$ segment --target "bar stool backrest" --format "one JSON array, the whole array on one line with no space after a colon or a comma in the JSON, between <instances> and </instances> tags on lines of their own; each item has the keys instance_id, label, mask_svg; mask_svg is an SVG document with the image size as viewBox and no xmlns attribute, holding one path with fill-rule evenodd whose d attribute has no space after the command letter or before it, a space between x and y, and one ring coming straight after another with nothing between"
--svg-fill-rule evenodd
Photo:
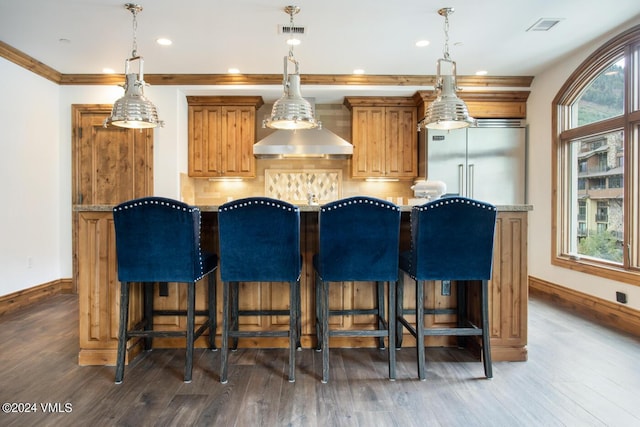
<instances>
[{"instance_id":1,"label":"bar stool backrest","mask_svg":"<svg viewBox=\"0 0 640 427\"><path fill-rule=\"evenodd\" d=\"M412 242L409 273L415 280L491 280L495 225L497 212L496 207L487 203L463 197L449 197L440 199L418 206L413 206L411 214L411 228Z\"/></svg>"},{"instance_id":2,"label":"bar stool backrest","mask_svg":"<svg viewBox=\"0 0 640 427\"><path fill-rule=\"evenodd\" d=\"M280 200L264 197L251 197L226 203L218 208L220 269L222 282L278 281L295 281L299 279L301 268L300 245L300 212L298 207Z\"/></svg>"},{"instance_id":3,"label":"bar stool backrest","mask_svg":"<svg viewBox=\"0 0 640 427\"><path fill-rule=\"evenodd\" d=\"M195 282L214 267L205 265L200 247L200 209L175 200L159 197L146 197L125 202L115 207L113 211L116 241L118 279L122 282Z\"/></svg>"},{"instance_id":4,"label":"bar stool backrest","mask_svg":"<svg viewBox=\"0 0 640 427\"><path fill-rule=\"evenodd\" d=\"M316 262L317 270L323 281L396 281L398 277L400 215L400 208L391 202L371 197L356 196L335 201L322 206L319 215L319 252Z\"/></svg>"}]
</instances>

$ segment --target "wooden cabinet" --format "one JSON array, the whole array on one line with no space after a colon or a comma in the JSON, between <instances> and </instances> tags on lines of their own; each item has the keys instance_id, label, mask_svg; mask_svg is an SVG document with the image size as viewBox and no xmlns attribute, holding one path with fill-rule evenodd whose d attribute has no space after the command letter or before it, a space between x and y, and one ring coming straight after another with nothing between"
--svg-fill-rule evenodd
<instances>
[{"instance_id":1,"label":"wooden cabinet","mask_svg":"<svg viewBox=\"0 0 640 427\"><path fill-rule=\"evenodd\" d=\"M104 206L77 206L78 228L78 278L80 346L79 361L81 365L114 365L117 347L119 288L117 277L115 246L115 234L111 209ZM489 283L489 303L492 357L494 361L522 361L527 359L527 308L528 298L527 275L527 211L499 211L496 227L492 279ZM304 261L300 283L302 314L302 347L307 348L315 347L315 281L312 259L318 248L318 211L305 211L301 217L301 249ZM256 310L274 308L286 309L288 301L288 292L286 283L243 283L243 296L240 301L240 309ZM345 282L340 286L332 287L330 298L331 309L369 308L375 299L373 287L366 283ZM184 309L186 305L186 287L170 282L168 296L155 294L154 305L161 309ZM456 303L456 285L452 286L451 295L442 295L439 283L431 283L425 291L425 307L442 308L454 307ZM218 252L216 212L204 210L202 220L202 245L207 251ZM289 319L285 316L242 317L242 329L257 329L265 327L286 329ZM336 316L331 319L332 329L363 329L373 318L368 316ZM372 347L376 345L375 337L333 337L332 347ZM241 339L239 345L243 347L269 347L286 348L286 339L273 338L269 339ZM184 318L172 316L154 318L154 326L159 329L184 329ZM140 288L135 287L131 297L130 322L135 323L142 318L142 302ZM410 242L410 213L406 211L402 213L401 232L401 250L407 249ZM184 347L184 338L154 338L154 348ZM426 319L427 324L446 327L455 323L455 315L439 314ZM407 279L404 296L404 307L415 308L415 288ZM456 345L455 340L448 337L428 337L426 346L439 346ZM196 288L196 309L203 309L206 298L206 285L199 282ZM222 284L218 273L218 319L220 324L222 309ZM415 347L415 339L405 332L403 347ZM129 358L141 349L139 345L133 345L127 350ZM201 337L195 345L206 348L206 337ZM469 315L477 320L479 313L472 311ZM470 290L469 298L478 298L477 294ZM198 317L195 322L199 325L202 319Z\"/></svg>"},{"instance_id":2,"label":"wooden cabinet","mask_svg":"<svg viewBox=\"0 0 640 427\"><path fill-rule=\"evenodd\" d=\"M528 246L527 236L528 222L528 212L499 212L496 225L494 249L493 274L490 283L489 303L492 357L496 361L527 361L528 287L528 270L527 266Z\"/></svg>"},{"instance_id":3,"label":"wooden cabinet","mask_svg":"<svg viewBox=\"0 0 640 427\"><path fill-rule=\"evenodd\" d=\"M527 101L530 91L490 91L474 92L465 90L458 92L458 95L467 105L470 115L474 118L501 119L508 118L513 118L526 119L526 107ZM428 104L432 102L436 99L436 95L434 91L419 91L413 96L418 106L418 115L420 118L424 117Z\"/></svg>"},{"instance_id":4,"label":"wooden cabinet","mask_svg":"<svg viewBox=\"0 0 640 427\"><path fill-rule=\"evenodd\" d=\"M77 281L79 301L79 345L80 349L78 361L80 365L100 365L115 364L115 356L117 348L119 308L119 283L117 279L117 271L115 253L115 232L112 213L108 211L88 211L77 213ZM130 326L143 317L140 292L134 292L131 297Z\"/></svg>"},{"instance_id":5,"label":"wooden cabinet","mask_svg":"<svg viewBox=\"0 0 640 427\"><path fill-rule=\"evenodd\" d=\"M489 320L492 361L526 361L528 357L527 345L528 337L527 330L528 316L527 243L528 211L498 211L495 231L492 278L489 282ZM426 282L424 304L426 308L455 308L457 285L453 284L450 295L442 295L440 282ZM455 325L456 319L455 314L438 314L425 317L425 327L451 327ZM470 311L469 316L478 325L480 320L479 304L475 302L480 297L477 286L469 287ZM415 309L415 287L412 280L405 276L404 308ZM430 336L425 338L426 346L456 346L455 337L441 336ZM409 215L403 214L403 225L400 236L409 239L410 230L408 226ZM403 341L403 347L415 347L415 339L405 331ZM479 354L481 349L479 340L468 340L469 347ZM408 316L412 322L414 317Z\"/></svg>"},{"instance_id":6,"label":"wooden cabinet","mask_svg":"<svg viewBox=\"0 0 640 427\"><path fill-rule=\"evenodd\" d=\"M237 97L229 96L188 96L188 174L193 177L255 177L255 159L253 153L253 145L255 141L256 111L263 103L262 97L258 96Z\"/></svg>"},{"instance_id":7,"label":"wooden cabinet","mask_svg":"<svg viewBox=\"0 0 640 427\"><path fill-rule=\"evenodd\" d=\"M119 318L120 286L117 275L117 266L113 217L111 208L106 206L92 207L78 207L77 218L77 236L78 258L77 278L79 302L79 351L78 364L83 365L114 365L116 358ZM156 288L154 298L154 307L159 310L177 310L186 308L187 287L177 283L168 283L168 295L160 295ZM131 288L130 300L129 323L130 328L143 318L142 291L140 285ZM164 330L186 330L186 319L182 316L155 316L154 321L154 328ZM154 346L162 348L184 347L184 338L163 337L154 339ZM204 310L207 297L207 288L204 279L196 285L196 310ZM127 349L127 361L141 351L140 341L131 340ZM196 347L206 347L207 339L203 335L196 343ZM196 316L196 325L200 325L203 321L202 317ZM211 239L210 230L202 229L209 234L203 239Z\"/></svg>"},{"instance_id":8,"label":"wooden cabinet","mask_svg":"<svg viewBox=\"0 0 640 427\"><path fill-rule=\"evenodd\" d=\"M379 177L386 178L413 179L418 175L417 144L417 108L414 98L394 97L350 97L345 99L344 103L352 111L352 142L354 149L352 160L352 177L357 178Z\"/></svg>"}]
</instances>

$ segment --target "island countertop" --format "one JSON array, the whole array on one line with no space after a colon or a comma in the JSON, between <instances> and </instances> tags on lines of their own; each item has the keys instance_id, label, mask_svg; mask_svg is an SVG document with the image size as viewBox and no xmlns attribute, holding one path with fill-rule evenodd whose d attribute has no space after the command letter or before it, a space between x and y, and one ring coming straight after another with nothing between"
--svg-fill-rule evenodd
<instances>
[{"instance_id":1,"label":"island countertop","mask_svg":"<svg viewBox=\"0 0 640 427\"><path fill-rule=\"evenodd\" d=\"M118 294L114 228L112 210L114 205L74 205L74 221L78 222L77 251L74 255L78 273L75 278L79 299L79 365L108 365L114 363L117 345L118 312L117 308ZM492 279L489 284L491 344L493 361L522 361L527 359L527 307L528 303L527 244L528 211L533 210L531 205L498 205ZM302 345L307 349L315 346L315 280L311 261L318 248L318 212L322 206L301 204L301 249L304 261L300 283L302 306ZM257 283L247 289L252 293L246 300L252 309L286 306L287 289L280 283ZM345 309L366 304L374 298L371 287L353 282L346 282L329 298L333 307ZM202 212L202 243L204 248L213 252L218 252L217 225L217 211L221 205L203 204L198 206ZM456 303L454 282L450 295L442 295L439 284L428 285L425 297L425 307L453 307ZM184 290L175 284L169 284L169 296L156 296L158 305L179 308L186 304ZM367 337L334 337L332 343L335 347L375 346L375 340ZM401 250L407 250L410 245L410 214L412 206L402 205ZM261 341L240 341L239 346L286 347L287 343L274 338ZM184 347L176 338L154 339L154 347ZM342 328L360 328L358 316L346 316L338 321ZM134 308L131 321L135 321L140 314L141 296L134 293L131 304ZM444 337L428 337L427 346L456 345ZM409 309L416 305L410 291L405 291L405 307ZM429 320L444 325L456 320L446 316ZM198 286L196 299L201 302L206 299L204 286ZM278 319L273 319L270 327L287 327ZM415 345L413 338L405 334L405 346ZM139 345L128 350L130 359L140 350ZM219 299L217 312L221 317L222 305ZM197 346L207 345L202 337ZM218 277L218 295L222 294Z\"/></svg>"},{"instance_id":2,"label":"island countertop","mask_svg":"<svg viewBox=\"0 0 640 427\"><path fill-rule=\"evenodd\" d=\"M107 212L113 210L114 205L73 205L73 211L78 212L84 211L87 212ZM533 210L533 206L528 204L524 204L520 205L496 205L498 212L525 212ZM295 204L300 208L300 212L318 212L322 205ZM202 212L217 212L221 205L195 204ZM409 205L399 205L401 212L410 212L413 206Z\"/></svg>"}]
</instances>

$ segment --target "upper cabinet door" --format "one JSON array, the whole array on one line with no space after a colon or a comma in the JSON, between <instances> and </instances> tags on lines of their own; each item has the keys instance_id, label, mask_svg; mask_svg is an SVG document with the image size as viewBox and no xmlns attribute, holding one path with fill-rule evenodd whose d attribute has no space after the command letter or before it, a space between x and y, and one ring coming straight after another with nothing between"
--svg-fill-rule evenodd
<instances>
[{"instance_id":1,"label":"upper cabinet door","mask_svg":"<svg viewBox=\"0 0 640 427\"><path fill-rule=\"evenodd\" d=\"M352 177L357 178L379 177L386 178L413 179L418 175L417 114L417 108L412 98L396 97L350 97L345 99L345 105L352 110L352 142L354 146L354 151L352 159Z\"/></svg>"},{"instance_id":2,"label":"upper cabinet door","mask_svg":"<svg viewBox=\"0 0 640 427\"><path fill-rule=\"evenodd\" d=\"M221 134L220 155L223 175L227 175L247 177L255 177L255 158L253 154L253 146L255 142L255 108L246 106L226 106L222 108L222 123Z\"/></svg>"},{"instance_id":3,"label":"upper cabinet door","mask_svg":"<svg viewBox=\"0 0 640 427\"><path fill-rule=\"evenodd\" d=\"M386 131L385 166L386 176L401 178L415 178L417 175L417 167L418 163L417 154L417 112L415 107L386 107Z\"/></svg>"},{"instance_id":4,"label":"upper cabinet door","mask_svg":"<svg viewBox=\"0 0 640 427\"><path fill-rule=\"evenodd\" d=\"M352 114L352 141L354 148L352 159L352 176L365 178L367 177L384 176L385 172L385 167L384 163L385 155L385 109L382 107L354 107Z\"/></svg>"},{"instance_id":5,"label":"upper cabinet door","mask_svg":"<svg viewBox=\"0 0 640 427\"><path fill-rule=\"evenodd\" d=\"M263 104L262 97L204 96L188 96L188 123L189 177L255 177L255 159L253 155L253 145L255 141L255 120L256 110Z\"/></svg>"},{"instance_id":6,"label":"upper cabinet door","mask_svg":"<svg viewBox=\"0 0 640 427\"><path fill-rule=\"evenodd\" d=\"M222 166L220 162L221 153L217 141L221 141L221 107L215 106L195 106L189 108L188 122L189 124L188 146L189 155L188 164L189 176L199 177L216 176L222 171Z\"/></svg>"}]
</instances>

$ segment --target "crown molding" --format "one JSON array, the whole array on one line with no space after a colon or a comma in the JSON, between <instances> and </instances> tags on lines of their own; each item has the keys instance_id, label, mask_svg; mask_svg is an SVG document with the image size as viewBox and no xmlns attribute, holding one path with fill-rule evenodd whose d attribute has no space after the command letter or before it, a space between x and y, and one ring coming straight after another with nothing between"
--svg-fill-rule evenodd
<instances>
[{"instance_id":1,"label":"crown molding","mask_svg":"<svg viewBox=\"0 0 640 427\"><path fill-rule=\"evenodd\" d=\"M0 40L0 56L40 76L58 84L62 81L62 74L54 69L22 52L5 43Z\"/></svg>"},{"instance_id":2,"label":"crown molding","mask_svg":"<svg viewBox=\"0 0 640 427\"><path fill-rule=\"evenodd\" d=\"M145 74L145 81L152 85L282 85L282 74L251 74L239 75L217 74ZM435 86L435 76L422 75L337 75L303 74L300 83L308 85L328 85L332 86L349 85L394 86ZM529 76L502 76L498 77L476 76L459 76L457 80L459 85L465 87L515 87L529 88L533 79ZM112 85L121 84L126 78L121 74L62 74L60 85Z\"/></svg>"},{"instance_id":3,"label":"crown molding","mask_svg":"<svg viewBox=\"0 0 640 427\"><path fill-rule=\"evenodd\" d=\"M121 85L125 79L124 74L63 74L5 43L0 40L0 56L40 76L60 85ZM242 74L238 75L220 74L145 74L145 82L154 85L282 85L282 74ZM344 85L402 86L434 86L436 77L432 75L340 75L306 74L301 76L301 83L306 84L339 86ZM495 87L529 88L533 80L533 76L457 76L458 85L464 87Z\"/></svg>"}]
</instances>

